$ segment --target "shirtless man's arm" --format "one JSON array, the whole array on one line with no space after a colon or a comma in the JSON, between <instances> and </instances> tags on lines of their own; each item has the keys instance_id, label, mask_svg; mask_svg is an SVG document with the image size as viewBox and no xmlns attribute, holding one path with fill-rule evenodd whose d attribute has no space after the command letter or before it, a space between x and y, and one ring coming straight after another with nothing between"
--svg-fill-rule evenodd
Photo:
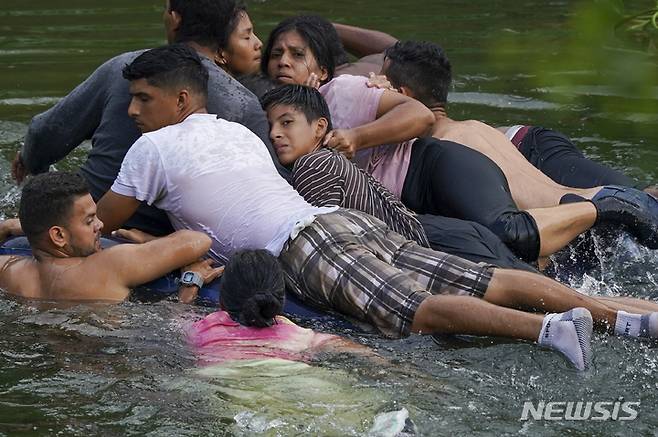
<instances>
[{"instance_id":1,"label":"shirtless man's arm","mask_svg":"<svg viewBox=\"0 0 658 437\"><path fill-rule=\"evenodd\" d=\"M385 90L379 102L375 121L350 129L337 129L329 133L325 139L324 145L343 153L350 158L359 150L384 144L393 144L401 142L417 137L425 136L430 134L434 123L434 117L431 111L424 105L415 99L393 91Z\"/></svg>"}]
</instances>

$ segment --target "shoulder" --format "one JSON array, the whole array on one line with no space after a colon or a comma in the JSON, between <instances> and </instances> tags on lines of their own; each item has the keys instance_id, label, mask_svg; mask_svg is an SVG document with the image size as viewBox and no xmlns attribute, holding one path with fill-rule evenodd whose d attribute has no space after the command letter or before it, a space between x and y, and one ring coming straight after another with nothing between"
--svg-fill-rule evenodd
<instances>
[{"instance_id":1,"label":"shoulder","mask_svg":"<svg viewBox=\"0 0 658 437\"><path fill-rule=\"evenodd\" d=\"M336 77L327 83L321 86L319 90L322 95L326 96L337 92L365 88L367 88L367 78L362 76L356 76L347 74L343 74Z\"/></svg>"},{"instance_id":2,"label":"shoulder","mask_svg":"<svg viewBox=\"0 0 658 437\"><path fill-rule=\"evenodd\" d=\"M340 174L349 162L343 155L334 151L324 148L314 152L300 157L295 163L293 171L295 173L311 169L317 171L322 171L327 173Z\"/></svg>"}]
</instances>

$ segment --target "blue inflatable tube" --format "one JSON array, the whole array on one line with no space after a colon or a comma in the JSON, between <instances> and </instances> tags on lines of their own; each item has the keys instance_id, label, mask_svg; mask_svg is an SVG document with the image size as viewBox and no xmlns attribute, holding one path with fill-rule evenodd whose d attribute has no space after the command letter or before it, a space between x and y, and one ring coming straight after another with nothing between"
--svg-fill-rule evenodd
<instances>
[{"instance_id":1,"label":"blue inflatable tube","mask_svg":"<svg viewBox=\"0 0 658 437\"><path fill-rule=\"evenodd\" d=\"M285 299L284 312L287 314L299 316L306 318L325 320L331 323L337 323L345 327L355 328L354 326L345 320L328 313L317 310L306 305L300 301L293 295L287 294ZM176 282L177 276L172 273L140 286L137 290L143 293L143 291L164 297L174 294L178 291L178 286ZM31 250L25 237L14 237L0 245L0 255L9 255L32 256ZM205 285L199 292L197 302L204 305L213 306L218 306L221 284L221 278ZM106 248L117 244L128 243L124 240L101 238L101 247Z\"/></svg>"}]
</instances>

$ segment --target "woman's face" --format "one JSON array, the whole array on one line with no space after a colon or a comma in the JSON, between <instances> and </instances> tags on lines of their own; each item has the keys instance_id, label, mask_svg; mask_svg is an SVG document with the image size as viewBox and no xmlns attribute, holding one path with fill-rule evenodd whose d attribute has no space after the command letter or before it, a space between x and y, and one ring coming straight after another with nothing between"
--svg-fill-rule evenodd
<instances>
[{"instance_id":1,"label":"woman's face","mask_svg":"<svg viewBox=\"0 0 658 437\"><path fill-rule=\"evenodd\" d=\"M321 82L325 81L328 76L326 68L320 67L315 57L305 41L297 31L293 30L279 34L274 42L267 66L268 76L272 79L280 83L291 84L305 84L311 74L315 73Z\"/></svg>"},{"instance_id":2,"label":"woman's face","mask_svg":"<svg viewBox=\"0 0 658 437\"><path fill-rule=\"evenodd\" d=\"M221 49L219 53L219 65L233 75L247 75L256 73L260 68L262 43L258 37L254 34L254 29L251 20L246 12L240 12L239 20L234 30L231 34L228 41L228 45L226 49Z\"/></svg>"}]
</instances>

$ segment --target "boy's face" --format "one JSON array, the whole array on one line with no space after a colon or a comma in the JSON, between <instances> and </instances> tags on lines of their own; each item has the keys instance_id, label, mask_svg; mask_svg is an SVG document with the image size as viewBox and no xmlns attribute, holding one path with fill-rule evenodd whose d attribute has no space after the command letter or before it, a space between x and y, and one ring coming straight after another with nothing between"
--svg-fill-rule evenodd
<instances>
[{"instance_id":1,"label":"boy's face","mask_svg":"<svg viewBox=\"0 0 658 437\"><path fill-rule=\"evenodd\" d=\"M166 126L172 125L179 122L179 96L166 90L148 84L147 79L139 79L130 82L130 91L132 98L128 110L129 115L135 122L142 133L154 131Z\"/></svg>"},{"instance_id":2,"label":"boy's face","mask_svg":"<svg viewBox=\"0 0 658 437\"><path fill-rule=\"evenodd\" d=\"M326 132L326 120L321 118L310 123L304 114L291 106L281 104L269 107L267 111L268 120L270 125L270 138L274 147L280 162L284 165L291 165L299 158L314 151L319 147Z\"/></svg>"}]
</instances>

